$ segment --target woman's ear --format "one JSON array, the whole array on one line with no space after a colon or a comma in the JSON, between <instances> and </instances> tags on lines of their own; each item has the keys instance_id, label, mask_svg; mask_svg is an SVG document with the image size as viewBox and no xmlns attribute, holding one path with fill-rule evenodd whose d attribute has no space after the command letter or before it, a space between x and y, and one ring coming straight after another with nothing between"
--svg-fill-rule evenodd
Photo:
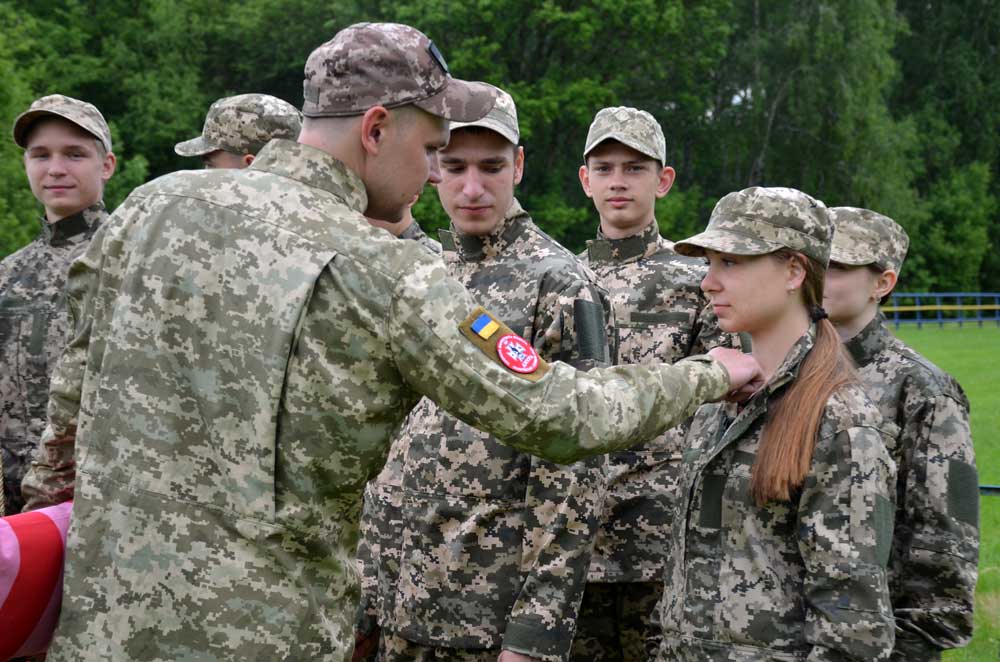
<instances>
[{"instance_id":1,"label":"woman's ear","mask_svg":"<svg viewBox=\"0 0 1000 662\"><path fill-rule=\"evenodd\" d=\"M880 300L892 291L896 285L898 276L896 272L892 270L885 270L877 277L873 293L873 298Z\"/></svg>"},{"instance_id":2,"label":"woman's ear","mask_svg":"<svg viewBox=\"0 0 1000 662\"><path fill-rule=\"evenodd\" d=\"M791 292L800 289L803 283L806 275L806 267L803 261L805 258L799 255L791 255L789 259L785 260L787 289Z\"/></svg>"}]
</instances>

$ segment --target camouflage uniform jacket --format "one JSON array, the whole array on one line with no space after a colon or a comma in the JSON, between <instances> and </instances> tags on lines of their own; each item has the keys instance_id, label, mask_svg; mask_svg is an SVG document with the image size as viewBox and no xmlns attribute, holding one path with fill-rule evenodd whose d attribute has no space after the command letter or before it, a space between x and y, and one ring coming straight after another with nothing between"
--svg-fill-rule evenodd
<instances>
[{"instance_id":1,"label":"camouflage uniform jacket","mask_svg":"<svg viewBox=\"0 0 1000 662\"><path fill-rule=\"evenodd\" d=\"M398 579L390 589L395 595L385 599L383 623L399 635L417 643L456 648L504 648L548 660L563 660L569 653L604 494L606 457L561 467L504 446L494 438L446 414L433 402L425 398L412 413L403 432L403 526ZM605 331L608 322L606 295L594 284L596 279L572 254L543 233L515 201L500 225L486 237L441 232L447 270L499 318L534 346L542 358L565 361L582 370L609 363Z\"/></svg>"},{"instance_id":2,"label":"camouflage uniform jacket","mask_svg":"<svg viewBox=\"0 0 1000 662\"><path fill-rule=\"evenodd\" d=\"M73 522L68 536L63 608L49 660L140 660L345 659L350 656L358 586L355 555L362 488L384 462L390 434L423 394L442 402L451 412L525 450L566 462L652 437L689 415L698 402L720 397L730 386L724 367L707 358L638 369L624 375L611 368L582 374L563 364L540 364L538 374L518 375L506 369L463 330L480 311L472 298L426 250L371 227L362 215L368 201L361 179L323 151L276 139L247 170L187 171L168 175L137 189L108 221L101 243L86 255L97 266L91 314L82 384L52 385L55 407L80 392Z\"/></svg>"},{"instance_id":3,"label":"camouflage uniform jacket","mask_svg":"<svg viewBox=\"0 0 1000 662\"><path fill-rule=\"evenodd\" d=\"M20 486L44 429L50 376L69 335L69 323L63 292L70 263L81 254L106 213L102 204L98 204L50 225L42 219L42 233L34 241L0 262L0 447L5 474L4 489L8 514L19 512L24 504Z\"/></svg>"},{"instance_id":4,"label":"camouflage uniform jacket","mask_svg":"<svg viewBox=\"0 0 1000 662\"><path fill-rule=\"evenodd\" d=\"M889 568L889 580L897 632L897 651L901 660L919 660L938 650L966 645L972 636L974 597L977 575L978 549L978 479L969 427L969 403L958 382L891 334L879 316L845 344L858 365L869 393L887 420L895 423L900 431L893 452L898 468L894 541Z\"/></svg>"},{"instance_id":5,"label":"camouflage uniform jacket","mask_svg":"<svg viewBox=\"0 0 1000 662\"><path fill-rule=\"evenodd\" d=\"M822 416L810 468L803 485L790 503L773 501L759 508L749 493L751 470L766 419L768 406L795 379L802 361L813 346L815 331L810 331L797 342L767 385L739 411L735 404L706 405L699 410L692 423L682 471L683 508L674 521L666 577L666 588L659 615L663 638L659 659L738 661L861 661L887 660L893 645L893 629L886 571L892 532L895 467L885 446L882 416L857 384L847 385L830 396Z\"/></svg>"},{"instance_id":6,"label":"camouflage uniform jacket","mask_svg":"<svg viewBox=\"0 0 1000 662\"><path fill-rule=\"evenodd\" d=\"M640 234L612 241L601 236L589 242L583 257L609 292L615 313L617 360L618 364L672 363L687 356L701 354L716 346L738 346L738 340L721 330L700 284L707 270L702 259L683 257L672 250L672 243L661 237L655 220ZM610 482L601 526L591 563L589 581L606 582L661 581L673 513L679 496L677 482L687 423L671 430L655 440L611 455Z\"/></svg>"},{"instance_id":7,"label":"camouflage uniform jacket","mask_svg":"<svg viewBox=\"0 0 1000 662\"><path fill-rule=\"evenodd\" d=\"M410 226L399 235L399 239L405 239L415 241L435 253L441 254L442 250L441 244L426 234L417 222L413 222Z\"/></svg>"}]
</instances>

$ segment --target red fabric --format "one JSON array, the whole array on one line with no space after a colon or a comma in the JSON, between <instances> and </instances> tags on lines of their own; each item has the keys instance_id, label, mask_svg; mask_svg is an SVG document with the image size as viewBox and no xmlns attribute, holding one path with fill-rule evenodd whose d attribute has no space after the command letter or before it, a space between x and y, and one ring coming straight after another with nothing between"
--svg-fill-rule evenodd
<instances>
[{"instance_id":1,"label":"red fabric","mask_svg":"<svg viewBox=\"0 0 1000 662\"><path fill-rule=\"evenodd\" d=\"M48 515L38 512L29 512L4 518L18 540L20 551L20 564L15 581L0 609L0 660L6 660L16 654L31 635L46 609L55 590L62 590L57 584L61 582L64 552L64 539L61 531Z\"/></svg>"}]
</instances>

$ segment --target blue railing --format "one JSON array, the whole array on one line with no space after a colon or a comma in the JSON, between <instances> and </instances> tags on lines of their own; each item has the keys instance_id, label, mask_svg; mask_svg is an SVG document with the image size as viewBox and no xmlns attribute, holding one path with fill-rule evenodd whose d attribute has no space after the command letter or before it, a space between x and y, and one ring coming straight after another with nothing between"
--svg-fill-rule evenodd
<instances>
[{"instance_id":1,"label":"blue railing","mask_svg":"<svg viewBox=\"0 0 1000 662\"><path fill-rule=\"evenodd\" d=\"M960 326L966 323L975 323L980 327L985 322L992 322L1000 327L1000 293L980 292L942 292L938 293L893 293L889 302L882 307L882 311L890 322L897 328L903 324L916 324L919 329L924 324L937 324L941 326L947 323L956 323Z\"/></svg>"}]
</instances>

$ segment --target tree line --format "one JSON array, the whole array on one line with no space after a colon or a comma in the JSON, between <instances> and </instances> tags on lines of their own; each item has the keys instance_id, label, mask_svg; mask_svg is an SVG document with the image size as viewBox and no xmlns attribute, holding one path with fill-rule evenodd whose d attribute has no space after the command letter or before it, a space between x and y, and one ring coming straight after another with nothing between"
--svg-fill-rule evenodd
<instances>
[{"instance_id":1,"label":"tree line","mask_svg":"<svg viewBox=\"0 0 1000 662\"><path fill-rule=\"evenodd\" d=\"M58 92L90 101L102 110L112 129L119 168L105 195L111 209L134 187L157 175L201 165L173 154L173 143L198 135L209 103L224 95L264 91L301 106L303 64L308 53L343 27L359 21L398 21L419 27L441 47L455 76L491 82L509 91L518 104L527 168L517 196L544 229L572 249L579 250L596 229L596 214L576 180L585 137L594 112L607 105L631 105L651 112L665 129L669 162L679 173L673 191L657 204L657 219L666 237L681 238L702 228L719 196L750 185L792 186L834 205L864 206L892 216L907 229L912 242L900 290L1000 290L1000 3L983 0L342 0L327 2L298 0L0 0L0 120L7 128L35 97ZM26 185L19 149L8 138L0 143L0 256L12 252L36 235L40 210ZM420 200L414 214L427 228L443 227L448 221L431 191Z\"/></svg>"}]
</instances>

